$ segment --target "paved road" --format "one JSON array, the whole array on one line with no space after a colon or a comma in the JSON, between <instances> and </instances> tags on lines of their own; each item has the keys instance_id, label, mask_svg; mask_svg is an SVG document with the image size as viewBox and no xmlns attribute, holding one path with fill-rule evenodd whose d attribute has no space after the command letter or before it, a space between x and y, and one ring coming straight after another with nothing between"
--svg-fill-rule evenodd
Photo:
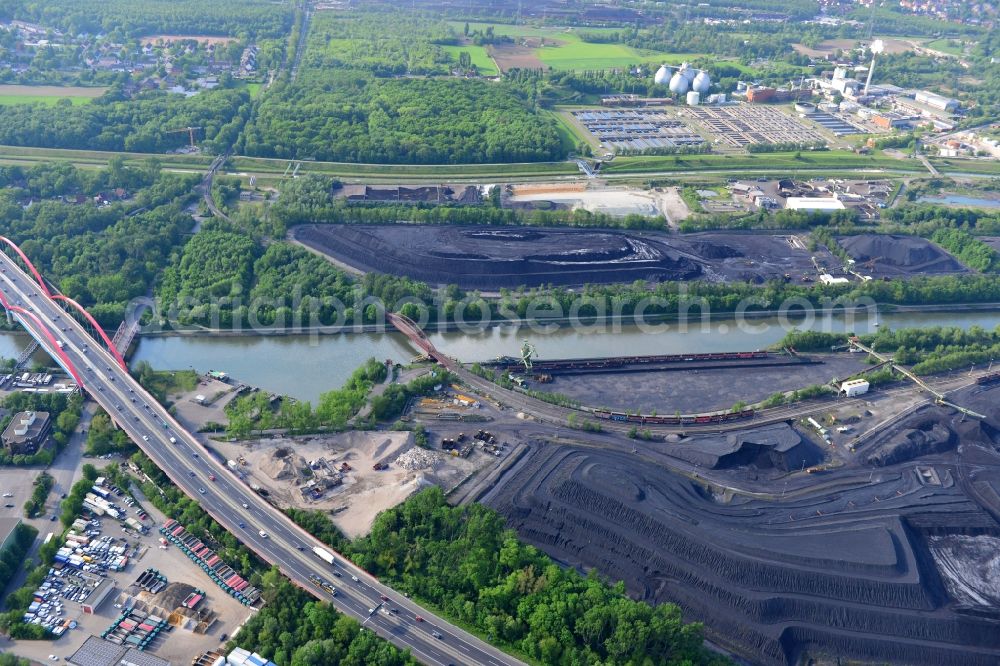
<instances>
[{"instance_id":1,"label":"paved road","mask_svg":"<svg viewBox=\"0 0 1000 666\"><path fill-rule=\"evenodd\" d=\"M312 554L311 547L322 545L247 487L216 460L102 348L96 345L87 332L52 300L7 255L0 253L0 291L11 304L25 307L62 342L62 350L82 378L87 391L172 481L262 559L278 566L285 575L315 596L331 602L341 611L362 621L364 626L402 648L409 649L416 658L428 665L463 664L482 666L504 666L522 663L428 612L338 555L333 567ZM28 316L15 314L20 322L54 359L60 355L44 335L38 323ZM335 598L310 584L309 575L315 575L333 583L339 592Z\"/></svg>"}]
</instances>

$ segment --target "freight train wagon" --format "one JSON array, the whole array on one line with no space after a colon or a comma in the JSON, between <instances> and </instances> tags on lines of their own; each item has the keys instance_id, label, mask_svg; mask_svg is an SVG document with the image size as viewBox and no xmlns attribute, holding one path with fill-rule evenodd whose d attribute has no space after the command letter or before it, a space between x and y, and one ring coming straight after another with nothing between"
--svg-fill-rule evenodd
<instances>
[{"instance_id":1,"label":"freight train wagon","mask_svg":"<svg viewBox=\"0 0 1000 666\"><path fill-rule=\"evenodd\" d=\"M731 412L707 415L671 416L659 416L630 414L594 409L593 414L599 419L647 425L693 425L721 423L753 418L756 410L746 409L736 412Z\"/></svg>"},{"instance_id":2,"label":"freight train wagon","mask_svg":"<svg viewBox=\"0 0 1000 666\"><path fill-rule=\"evenodd\" d=\"M998 372L976 378L975 383L978 385L987 386L995 384L1000 383L1000 372Z\"/></svg>"},{"instance_id":3,"label":"freight train wagon","mask_svg":"<svg viewBox=\"0 0 1000 666\"><path fill-rule=\"evenodd\" d=\"M748 360L768 358L768 351L752 351L750 352L725 352L671 355L612 357L596 359L577 359L534 361L532 366L534 370L577 370L613 368L628 365L638 365L664 363L710 361ZM516 359L505 358L497 362L499 367L511 368L520 366L521 362Z\"/></svg>"}]
</instances>

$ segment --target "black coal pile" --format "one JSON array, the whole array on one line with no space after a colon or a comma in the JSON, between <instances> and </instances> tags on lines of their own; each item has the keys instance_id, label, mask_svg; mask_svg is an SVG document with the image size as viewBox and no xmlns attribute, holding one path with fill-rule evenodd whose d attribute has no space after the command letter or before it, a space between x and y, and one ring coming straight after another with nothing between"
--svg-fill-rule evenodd
<instances>
[{"instance_id":1,"label":"black coal pile","mask_svg":"<svg viewBox=\"0 0 1000 666\"><path fill-rule=\"evenodd\" d=\"M895 235L861 234L840 239L839 243L857 262L862 263L874 260L876 266L882 265L899 269L909 272L958 272L964 270L963 266L949 254L930 241L917 237Z\"/></svg>"},{"instance_id":2,"label":"black coal pile","mask_svg":"<svg viewBox=\"0 0 1000 666\"><path fill-rule=\"evenodd\" d=\"M496 289L547 284L566 285L639 281L690 280L700 276L703 268L697 261L674 250L660 240L644 238L620 232L553 229L472 229L454 226L376 225L311 225L295 228L297 239L313 248L360 269L404 276L434 284L456 284L464 288Z\"/></svg>"},{"instance_id":3,"label":"black coal pile","mask_svg":"<svg viewBox=\"0 0 1000 666\"><path fill-rule=\"evenodd\" d=\"M922 537L929 530L998 530L992 517L955 485L924 486L910 470L868 484L868 471L842 486L819 483L814 490L799 490L777 499L776 488L761 488L762 498L731 497L721 489L704 486L631 453L570 446L535 447L488 500L522 537L561 561L583 569L594 568L614 580L623 580L630 594L654 603L673 601L682 607L686 619L704 622L709 638L757 664L788 666L816 657L880 663L990 665L1000 664L1000 623L994 618L970 615L955 609ZM670 445L677 449L696 449L699 442L685 441Z\"/></svg>"}]
</instances>

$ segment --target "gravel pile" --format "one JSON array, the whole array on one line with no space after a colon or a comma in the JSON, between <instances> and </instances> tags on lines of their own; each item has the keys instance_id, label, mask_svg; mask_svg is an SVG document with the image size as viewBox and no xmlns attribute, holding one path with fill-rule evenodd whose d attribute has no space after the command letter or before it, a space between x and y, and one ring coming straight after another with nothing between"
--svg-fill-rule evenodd
<instances>
[{"instance_id":1,"label":"gravel pile","mask_svg":"<svg viewBox=\"0 0 1000 666\"><path fill-rule=\"evenodd\" d=\"M432 452L419 448L415 447L406 451L397 458L395 462L399 467L409 470L416 470L428 468L438 461L436 457Z\"/></svg>"}]
</instances>

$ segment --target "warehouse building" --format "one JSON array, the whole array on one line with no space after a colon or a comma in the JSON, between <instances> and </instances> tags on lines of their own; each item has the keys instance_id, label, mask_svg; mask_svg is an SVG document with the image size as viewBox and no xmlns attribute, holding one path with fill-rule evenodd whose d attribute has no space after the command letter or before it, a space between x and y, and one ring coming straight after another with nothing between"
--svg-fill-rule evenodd
<instances>
[{"instance_id":1,"label":"warehouse building","mask_svg":"<svg viewBox=\"0 0 1000 666\"><path fill-rule=\"evenodd\" d=\"M84 643L67 661L76 666L170 666L170 662L132 647L127 648L92 635Z\"/></svg>"},{"instance_id":2,"label":"warehouse building","mask_svg":"<svg viewBox=\"0 0 1000 666\"><path fill-rule=\"evenodd\" d=\"M953 113L959 110L960 103L955 99L946 97L927 91L917 91L914 98L916 102L938 110Z\"/></svg>"},{"instance_id":3,"label":"warehouse building","mask_svg":"<svg viewBox=\"0 0 1000 666\"><path fill-rule=\"evenodd\" d=\"M843 202L837 198L827 197L790 197L786 199L786 208L790 210L817 211L828 211L845 210L845 206Z\"/></svg>"},{"instance_id":4,"label":"warehouse building","mask_svg":"<svg viewBox=\"0 0 1000 666\"><path fill-rule=\"evenodd\" d=\"M21 519L17 517L5 517L0 517L0 553L3 553L8 546L12 543L14 535L18 527L21 523Z\"/></svg>"}]
</instances>

